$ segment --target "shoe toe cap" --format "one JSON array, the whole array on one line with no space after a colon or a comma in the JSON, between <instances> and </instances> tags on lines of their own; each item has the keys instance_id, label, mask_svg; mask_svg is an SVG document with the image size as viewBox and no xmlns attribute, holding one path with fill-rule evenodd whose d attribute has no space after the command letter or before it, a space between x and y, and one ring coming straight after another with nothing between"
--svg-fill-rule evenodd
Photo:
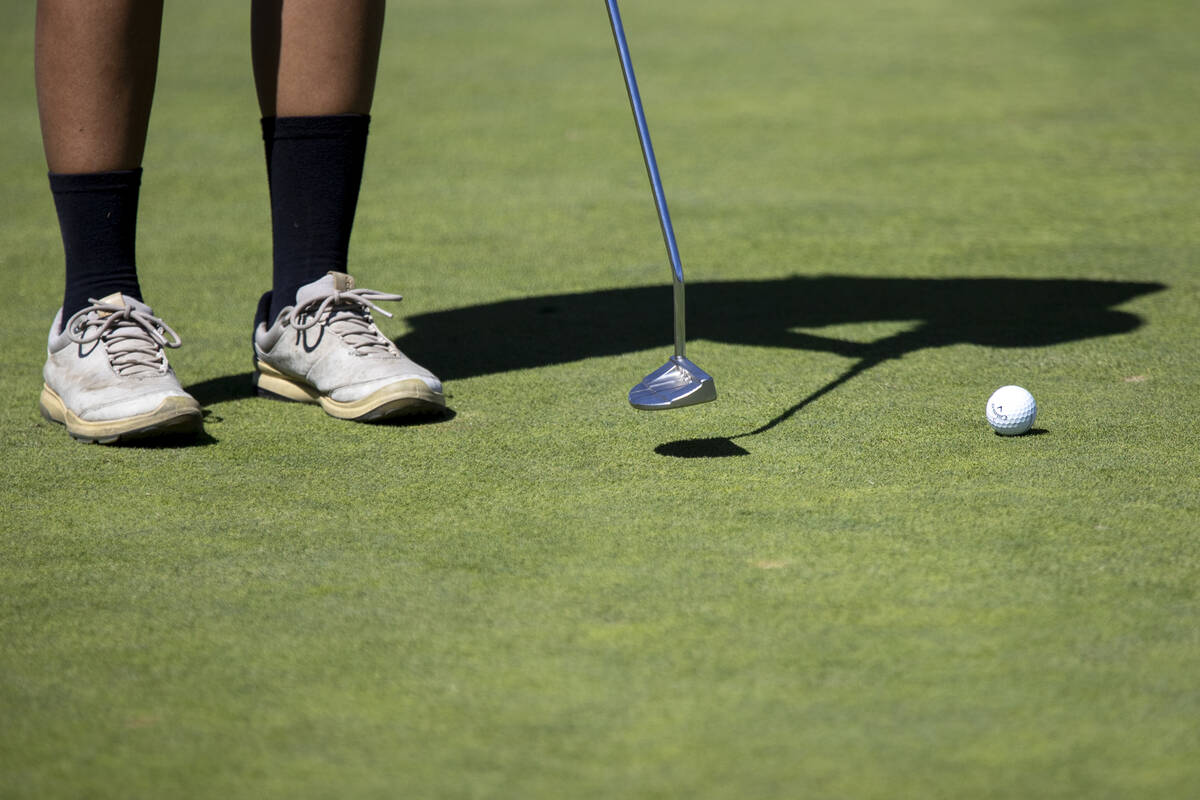
<instances>
[{"instance_id":1,"label":"shoe toe cap","mask_svg":"<svg viewBox=\"0 0 1200 800\"><path fill-rule=\"evenodd\" d=\"M145 386L142 391L125 392L120 395L96 396L86 398L76 413L83 420L99 422L120 420L135 417L153 412L168 402L180 408L193 407L199 412L200 407L197 401L181 389L172 386L162 387Z\"/></svg>"},{"instance_id":2,"label":"shoe toe cap","mask_svg":"<svg viewBox=\"0 0 1200 800\"><path fill-rule=\"evenodd\" d=\"M342 403L358 401L393 386L419 379L432 393L439 395L443 392L442 382L426 370L413 371L409 370L386 375L388 376L361 380L340 386L329 392L328 396L334 400Z\"/></svg>"}]
</instances>

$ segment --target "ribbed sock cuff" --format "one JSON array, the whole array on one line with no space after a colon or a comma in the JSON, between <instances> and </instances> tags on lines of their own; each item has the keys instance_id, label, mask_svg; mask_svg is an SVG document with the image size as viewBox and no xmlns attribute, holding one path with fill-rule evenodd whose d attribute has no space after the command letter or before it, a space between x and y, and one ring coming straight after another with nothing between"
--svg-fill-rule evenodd
<instances>
[{"instance_id":1,"label":"ribbed sock cuff","mask_svg":"<svg viewBox=\"0 0 1200 800\"><path fill-rule=\"evenodd\" d=\"M139 167L135 169L90 173L48 173L51 190L53 194L98 191L117 191L140 187L143 169Z\"/></svg>"}]
</instances>

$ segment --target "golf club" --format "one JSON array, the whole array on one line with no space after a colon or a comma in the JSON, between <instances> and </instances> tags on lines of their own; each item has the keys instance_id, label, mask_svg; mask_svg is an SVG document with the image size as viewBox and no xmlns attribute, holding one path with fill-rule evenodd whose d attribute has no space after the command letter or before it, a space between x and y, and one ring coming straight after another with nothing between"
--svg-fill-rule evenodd
<instances>
[{"instance_id":1,"label":"golf club","mask_svg":"<svg viewBox=\"0 0 1200 800\"><path fill-rule=\"evenodd\" d=\"M664 410L694 405L716 399L715 383L712 377L685 357L685 311L683 271L660 177L621 19L616 0L606 0L609 17L648 175L651 183L660 224L671 264L673 281L674 340L675 354L661 367L649 374L629 391L629 402L633 407L644 410Z\"/></svg>"}]
</instances>

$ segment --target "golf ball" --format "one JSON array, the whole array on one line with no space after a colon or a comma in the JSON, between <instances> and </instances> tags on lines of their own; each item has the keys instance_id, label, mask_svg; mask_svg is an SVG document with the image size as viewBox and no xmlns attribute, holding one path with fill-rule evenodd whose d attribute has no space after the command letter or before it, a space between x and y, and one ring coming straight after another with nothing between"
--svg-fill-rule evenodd
<instances>
[{"instance_id":1,"label":"golf ball","mask_svg":"<svg viewBox=\"0 0 1200 800\"><path fill-rule=\"evenodd\" d=\"M999 434L1009 436L1021 435L1029 431L1035 419L1037 411L1037 404L1031 393L1019 386L1007 385L996 390L988 399L985 411L986 418L990 426Z\"/></svg>"}]
</instances>

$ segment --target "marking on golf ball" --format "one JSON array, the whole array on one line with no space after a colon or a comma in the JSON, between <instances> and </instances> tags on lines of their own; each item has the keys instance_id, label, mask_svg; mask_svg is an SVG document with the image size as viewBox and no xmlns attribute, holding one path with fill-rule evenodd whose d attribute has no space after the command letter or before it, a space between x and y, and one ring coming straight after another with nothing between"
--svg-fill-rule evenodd
<instances>
[{"instance_id":1,"label":"marking on golf ball","mask_svg":"<svg viewBox=\"0 0 1200 800\"><path fill-rule=\"evenodd\" d=\"M1008 436L1020 435L1029 431L1037 415L1037 404L1031 393L1019 386L1008 385L999 388L988 399L985 411L986 420L996 433Z\"/></svg>"}]
</instances>

